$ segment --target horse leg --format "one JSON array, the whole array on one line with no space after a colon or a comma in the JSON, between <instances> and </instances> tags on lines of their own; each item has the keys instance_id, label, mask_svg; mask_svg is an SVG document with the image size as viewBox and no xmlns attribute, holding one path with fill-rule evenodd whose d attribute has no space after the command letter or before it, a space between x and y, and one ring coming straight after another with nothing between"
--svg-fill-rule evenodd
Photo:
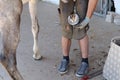
<instances>
[{"instance_id":1,"label":"horse leg","mask_svg":"<svg viewBox=\"0 0 120 80\"><path fill-rule=\"evenodd\" d=\"M16 55L16 50L19 42L20 30L19 32L20 28L19 30L20 20L20 14L19 16L17 15L13 15L15 16L10 16L16 19L12 21L14 22L9 22L6 24L4 24L4 29L3 27L1 31L2 41L2 47L0 55L0 61L1 63L5 68L13 80L23 80L23 79L19 72L17 68Z\"/></svg>"},{"instance_id":2,"label":"horse leg","mask_svg":"<svg viewBox=\"0 0 120 80\"><path fill-rule=\"evenodd\" d=\"M39 26L37 16L37 11L36 10L37 6L36 8L37 4L37 0L30 0L29 3L29 9L31 18L32 26L32 30L34 42L33 49L34 55L33 53L33 58L37 60L41 59L41 57L38 45L38 40Z\"/></svg>"}]
</instances>

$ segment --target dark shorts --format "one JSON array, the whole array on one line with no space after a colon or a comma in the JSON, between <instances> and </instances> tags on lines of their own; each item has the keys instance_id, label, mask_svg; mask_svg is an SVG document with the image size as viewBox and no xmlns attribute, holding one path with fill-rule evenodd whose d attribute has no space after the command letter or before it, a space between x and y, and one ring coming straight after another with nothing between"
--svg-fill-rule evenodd
<instances>
[{"instance_id":1,"label":"dark shorts","mask_svg":"<svg viewBox=\"0 0 120 80\"><path fill-rule=\"evenodd\" d=\"M85 38L83 37L87 35L86 34L89 28L89 25L88 25L84 28L83 29L75 28L74 28L70 25L69 24L67 20L69 15L73 12L73 6L74 8L73 4L74 4L73 0L69 0L69 2L68 3L64 3L60 0L60 6L59 4L60 12L60 16L59 14L60 18L60 19L62 27L62 35L67 38L69 39L73 39L71 38L78 40L83 39L81 38ZM85 19L88 5L88 1L90 0L77 0L76 7L77 5L77 10L80 17L80 22L81 22Z\"/></svg>"}]
</instances>

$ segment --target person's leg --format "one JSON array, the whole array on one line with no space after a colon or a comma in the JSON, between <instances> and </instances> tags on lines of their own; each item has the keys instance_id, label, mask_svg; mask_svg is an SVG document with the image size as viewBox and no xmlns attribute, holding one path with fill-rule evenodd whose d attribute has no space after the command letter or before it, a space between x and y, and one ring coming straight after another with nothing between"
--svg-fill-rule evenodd
<instances>
[{"instance_id":1,"label":"person's leg","mask_svg":"<svg viewBox=\"0 0 120 80\"><path fill-rule=\"evenodd\" d=\"M80 50L81 48L82 58L88 58L89 46L89 39L87 34L84 38L78 41L79 42Z\"/></svg>"},{"instance_id":2,"label":"person's leg","mask_svg":"<svg viewBox=\"0 0 120 80\"><path fill-rule=\"evenodd\" d=\"M88 60L89 44L89 39L87 35L84 37L84 38L78 41L79 43L82 55L82 59L80 67L77 72L76 75L78 77L83 77L86 73L87 75L89 65Z\"/></svg>"},{"instance_id":3,"label":"person's leg","mask_svg":"<svg viewBox=\"0 0 120 80\"><path fill-rule=\"evenodd\" d=\"M62 51L63 57L59 66L58 71L62 74L67 72L69 63L69 53L71 44L71 40L73 35L73 27L70 25L69 25L67 20L69 15L73 12L72 8L73 10L73 1L71 0L68 1L68 3L64 3L60 0L59 11L59 15L62 28L62 41L61 39L62 43Z\"/></svg>"},{"instance_id":4,"label":"person's leg","mask_svg":"<svg viewBox=\"0 0 120 80\"><path fill-rule=\"evenodd\" d=\"M71 43L71 39L70 39L63 37L62 38L62 48L63 56L69 56L69 54Z\"/></svg>"},{"instance_id":5,"label":"person's leg","mask_svg":"<svg viewBox=\"0 0 120 80\"><path fill-rule=\"evenodd\" d=\"M58 71L62 74L66 73L68 69L69 61L69 53L71 44L71 40L67 38L63 37L62 38L62 47L63 59L62 59L58 69Z\"/></svg>"}]
</instances>

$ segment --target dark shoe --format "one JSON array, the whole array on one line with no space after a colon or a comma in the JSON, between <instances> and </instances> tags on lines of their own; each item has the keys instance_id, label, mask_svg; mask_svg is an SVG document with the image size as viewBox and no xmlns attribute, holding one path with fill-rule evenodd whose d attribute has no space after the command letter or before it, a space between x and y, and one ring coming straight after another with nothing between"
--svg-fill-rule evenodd
<instances>
[{"instance_id":1,"label":"dark shoe","mask_svg":"<svg viewBox=\"0 0 120 80\"><path fill-rule=\"evenodd\" d=\"M68 70L69 61L68 61L65 59L63 59L60 64L58 70L60 73L61 74L65 74Z\"/></svg>"},{"instance_id":2,"label":"dark shoe","mask_svg":"<svg viewBox=\"0 0 120 80\"><path fill-rule=\"evenodd\" d=\"M86 62L82 62L81 65L76 74L76 76L81 78L82 77L88 73L88 70L89 66Z\"/></svg>"}]
</instances>

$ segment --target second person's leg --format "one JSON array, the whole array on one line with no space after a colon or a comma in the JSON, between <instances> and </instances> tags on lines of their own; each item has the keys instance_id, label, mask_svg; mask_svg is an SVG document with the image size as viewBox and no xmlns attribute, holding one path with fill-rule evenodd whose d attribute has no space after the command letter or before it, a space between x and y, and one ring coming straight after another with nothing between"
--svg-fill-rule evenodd
<instances>
[{"instance_id":1,"label":"second person's leg","mask_svg":"<svg viewBox=\"0 0 120 80\"><path fill-rule=\"evenodd\" d=\"M81 51L82 55L82 59L81 64L76 74L77 77L83 77L86 73L87 75L88 71L89 65L88 60L89 46L89 40L87 34L84 38L78 41L79 43L79 44Z\"/></svg>"}]
</instances>

